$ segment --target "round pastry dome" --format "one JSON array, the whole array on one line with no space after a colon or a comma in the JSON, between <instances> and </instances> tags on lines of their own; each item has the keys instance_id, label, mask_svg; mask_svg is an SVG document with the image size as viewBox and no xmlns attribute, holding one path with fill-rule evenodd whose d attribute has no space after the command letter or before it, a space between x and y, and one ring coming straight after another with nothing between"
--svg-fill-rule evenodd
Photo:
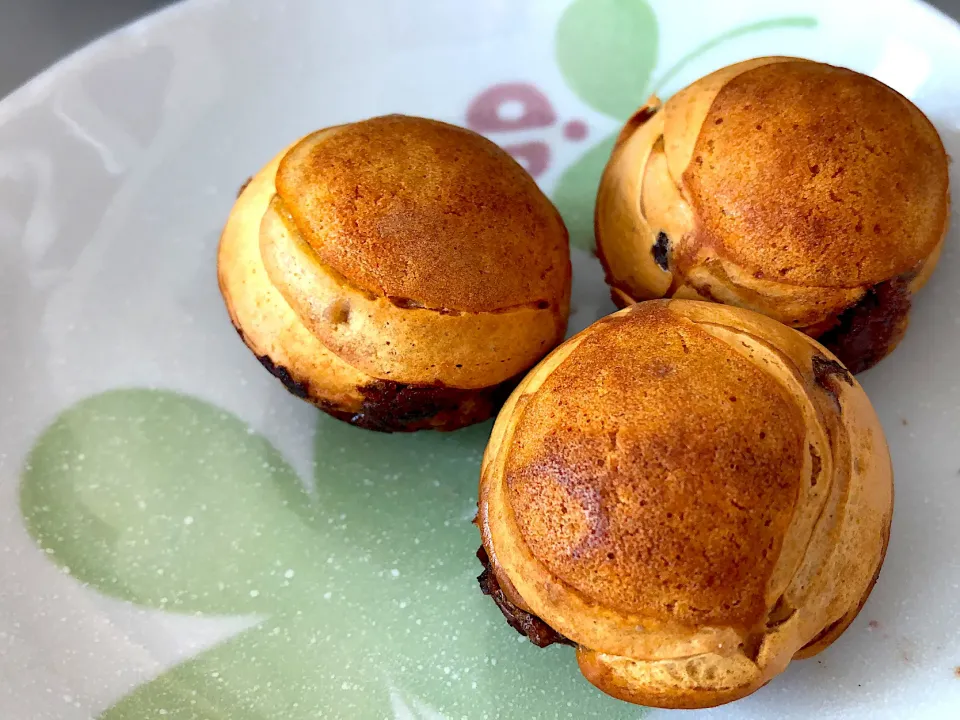
<instances>
[{"instance_id":1,"label":"round pastry dome","mask_svg":"<svg viewBox=\"0 0 960 720\"><path fill-rule=\"evenodd\" d=\"M263 363L293 390L329 412L358 425L382 430L451 429L489 418L519 377L562 339L569 311L570 267L566 230L556 210L528 175L509 155L478 134L440 122L404 116L389 116L317 131L281 153L242 191L222 237L218 264L221 289L236 328Z\"/></svg>"},{"instance_id":2,"label":"round pastry dome","mask_svg":"<svg viewBox=\"0 0 960 720\"><path fill-rule=\"evenodd\" d=\"M667 296L714 300L759 311L823 340L855 372L869 367L893 349L906 328L910 296L923 285L936 264L949 216L947 157L934 125L910 101L877 80L846 69L794 58L760 58L724 68L695 82L662 105L655 99L626 125L600 185L596 221L598 247L618 303Z\"/></svg>"},{"instance_id":3,"label":"round pastry dome","mask_svg":"<svg viewBox=\"0 0 960 720\"><path fill-rule=\"evenodd\" d=\"M563 639L575 645L582 672L597 686L620 699L664 707L709 707L749 694L783 670L791 658L813 653L831 643L855 617L871 589L885 554L892 509L892 472L882 431L864 392L833 356L807 337L756 313L714 304L677 300L640 303L595 324L550 354L519 386L498 418L483 464L478 516L488 568L483 582L514 626L538 641Z\"/></svg>"}]
</instances>

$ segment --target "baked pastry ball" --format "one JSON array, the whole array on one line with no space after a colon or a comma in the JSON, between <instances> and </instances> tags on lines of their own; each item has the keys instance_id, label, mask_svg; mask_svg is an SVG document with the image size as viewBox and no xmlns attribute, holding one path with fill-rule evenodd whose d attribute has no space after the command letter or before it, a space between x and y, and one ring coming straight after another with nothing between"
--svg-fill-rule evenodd
<instances>
[{"instance_id":1,"label":"baked pastry ball","mask_svg":"<svg viewBox=\"0 0 960 720\"><path fill-rule=\"evenodd\" d=\"M927 281L940 255L949 217L948 159L936 128L909 100L873 78L845 69L800 59L769 56L732 65L700 79L663 104L654 97L625 125L602 179L596 207L595 226L598 249L616 304L663 297L712 300L758 311L819 339L854 373L869 368L894 349L906 330L912 295Z\"/></svg>"},{"instance_id":2,"label":"baked pastry ball","mask_svg":"<svg viewBox=\"0 0 960 720\"><path fill-rule=\"evenodd\" d=\"M520 376L563 339L568 318L571 275L567 232L557 211L522 167L493 143L468 130L432 120L395 115L319 130L282 152L243 188L223 232L218 255L219 285L232 321L249 348L292 392L344 421L380 431L450 430L485 420L496 412Z\"/></svg>"},{"instance_id":3,"label":"baked pastry ball","mask_svg":"<svg viewBox=\"0 0 960 720\"><path fill-rule=\"evenodd\" d=\"M541 645L562 640L574 645L582 674L604 692L632 703L669 708L713 707L749 695L786 668L791 659L809 657L833 643L857 615L877 578L888 543L893 501L892 470L883 431L865 393L834 356L805 335L749 310L683 299L642 302L598 322L559 347L523 380L499 414L483 461L477 521L483 538L480 556L487 566L479 581L513 626Z\"/></svg>"}]
</instances>

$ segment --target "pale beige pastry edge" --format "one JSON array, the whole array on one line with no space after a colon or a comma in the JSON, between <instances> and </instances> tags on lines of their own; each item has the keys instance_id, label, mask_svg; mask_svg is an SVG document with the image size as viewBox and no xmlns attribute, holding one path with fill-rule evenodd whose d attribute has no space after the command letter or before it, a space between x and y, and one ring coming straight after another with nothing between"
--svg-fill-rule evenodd
<instances>
[{"instance_id":1,"label":"pale beige pastry edge","mask_svg":"<svg viewBox=\"0 0 960 720\"><path fill-rule=\"evenodd\" d=\"M374 380L342 361L307 330L282 296L269 281L260 254L258 237L260 222L275 191L273 178L285 150L253 177L242 192L229 217L220 241L217 264L219 285L232 321L246 343L258 358L267 357L275 366L286 368L293 378L311 378L308 388L309 399L318 403L332 403L346 410L358 410L362 401L358 388Z\"/></svg>"}]
</instances>

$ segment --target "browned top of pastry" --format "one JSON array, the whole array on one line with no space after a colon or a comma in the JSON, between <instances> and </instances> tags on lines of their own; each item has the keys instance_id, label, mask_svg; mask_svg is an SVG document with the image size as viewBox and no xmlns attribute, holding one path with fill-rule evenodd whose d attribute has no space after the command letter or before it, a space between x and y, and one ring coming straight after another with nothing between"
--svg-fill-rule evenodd
<instances>
[{"instance_id":1,"label":"browned top of pastry","mask_svg":"<svg viewBox=\"0 0 960 720\"><path fill-rule=\"evenodd\" d=\"M277 191L300 232L322 262L361 289L413 306L473 312L494 311L525 304L554 303L562 295L569 271L568 235L556 210L522 167L500 148L476 133L437 121L396 115L354 123L311 135L286 154L277 174Z\"/></svg>"},{"instance_id":2,"label":"browned top of pastry","mask_svg":"<svg viewBox=\"0 0 960 720\"><path fill-rule=\"evenodd\" d=\"M804 419L783 388L766 373L718 339L660 303L642 303L627 314L611 317L586 330L582 341L529 398L519 416L505 470L508 493L522 537L535 556L560 579L603 606L666 621L753 627L766 616L765 591L799 496L803 456Z\"/></svg>"},{"instance_id":3,"label":"browned top of pastry","mask_svg":"<svg viewBox=\"0 0 960 720\"><path fill-rule=\"evenodd\" d=\"M946 154L934 126L911 102L879 81L846 69L805 61L785 61L748 69L725 84L713 101L696 142L693 160L683 176L698 218L699 240L715 247L760 278L801 285L852 287L879 282L909 271L932 252L943 234L947 211L948 170Z\"/></svg>"}]
</instances>

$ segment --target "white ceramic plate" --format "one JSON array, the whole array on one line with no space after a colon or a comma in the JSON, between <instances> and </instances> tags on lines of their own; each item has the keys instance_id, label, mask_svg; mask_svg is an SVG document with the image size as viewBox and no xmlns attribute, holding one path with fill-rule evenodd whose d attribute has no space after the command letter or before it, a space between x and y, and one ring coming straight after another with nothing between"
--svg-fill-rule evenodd
<instances>
[{"instance_id":1,"label":"white ceramic plate","mask_svg":"<svg viewBox=\"0 0 960 720\"><path fill-rule=\"evenodd\" d=\"M284 392L242 345L227 320L215 283L213 250L238 186L288 141L322 126L397 110L472 125L513 151L561 205L578 248L588 248L591 187L617 124L655 88L666 94L717 66L762 54L798 54L870 72L914 99L934 119L950 151L960 154L960 29L936 11L910 0L728 0L724 3L624 0L446 2L194 0L110 36L55 67L0 105L0 718L122 718L633 718L660 714L607 699L580 678L569 648L537 649L516 636L476 586L474 510L478 464L489 425L449 435L379 436L331 421ZM960 718L960 323L960 258L954 232L932 283L917 300L912 327L901 349L862 379L886 427L897 471L897 508L887 563L870 601L844 637L818 659L801 662L748 700L700 716L731 718ZM575 250L575 331L610 310L595 259Z\"/></svg>"}]
</instances>

